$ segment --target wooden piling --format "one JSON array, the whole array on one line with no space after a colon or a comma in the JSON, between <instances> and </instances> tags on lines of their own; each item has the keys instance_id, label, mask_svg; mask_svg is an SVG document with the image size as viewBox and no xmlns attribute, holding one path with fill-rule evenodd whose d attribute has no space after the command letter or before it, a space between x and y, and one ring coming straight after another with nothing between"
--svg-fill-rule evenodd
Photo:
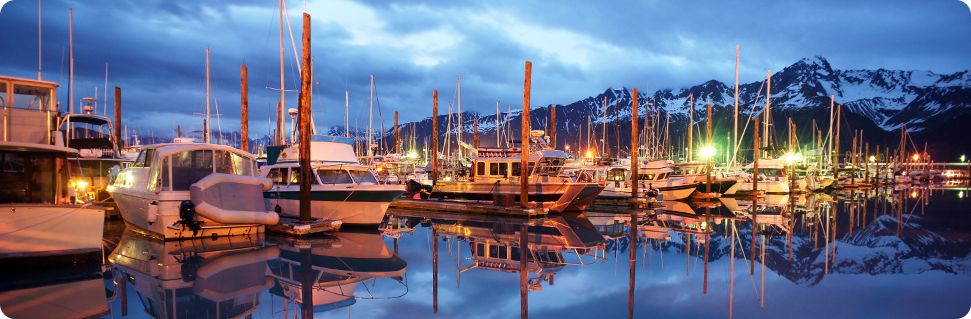
<instances>
[{"instance_id":1,"label":"wooden piling","mask_svg":"<svg viewBox=\"0 0 971 319\"><path fill-rule=\"evenodd\" d=\"M479 145L478 122L478 116L476 116L473 120L473 147L478 149Z\"/></svg>"},{"instance_id":2,"label":"wooden piling","mask_svg":"<svg viewBox=\"0 0 971 319\"><path fill-rule=\"evenodd\" d=\"M392 148L394 153L399 154L400 156L399 142L399 138L398 111L394 111L394 132L393 139L394 137L393 143L394 143Z\"/></svg>"},{"instance_id":3,"label":"wooden piling","mask_svg":"<svg viewBox=\"0 0 971 319\"><path fill-rule=\"evenodd\" d=\"M433 185L437 184L438 174L438 106L438 94L437 90L433 90L433 104L432 127L432 162L432 179Z\"/></svg>"},{"instance_id":4,"label":"wooden piling","mask_svg":"<svg viewBox=\"0 0 971 319\"><path fill-rule=\"evenodd\" d=\"M551 132L550 136L551 144L554 149L557 149L556 136L557 123L556 118L556 107L555 105L551 107L550 119L551 125Z\"/></svg>"},{"instance_id":5,"label":"wooden piling","mask_svg":"<svg viewBox=\"0 0 971 319\"><path fill-rule=\"evenodd\" d=\"M636 199L638 196L638 134L638 124L639 120L638 107L638 93L637 88L632 88L632 109L631 147L631 195L632 199Z\"/></svg>"},{"instance_id":6,"label":"wooden piling","mask_svg":"<svg viewBox=\"0 0 971 319\"><path fill-rule=\"evenodd\" d=\"M115 115L114 124L114 128L115 140L118 145L123 145L122 140L122 110L121 112L122 105L121 92L121 88L116 86L114 89L114 117Z\"/></svg>"},{"instance_id":7,"label":"wooden piling","mask_svg":"<svg viewBox=\"0 0 971 319\"><path fill-rule=\"evenodd\" d=\"M521 138L521 161L520 184L520 201L523 208L528 207L528 194L529 170L528 161L529 151L530 111L531 75L531 61L525 61L524 87Z\"/></svg>"},{"instance_id":8,"label":"wooden piling","mask_svg":"<svg viewBox=\"0 0 971 319\"><path fill-rule=\"evenodd\" d=\"M241 64L241 140L240 148L244 151L249 152L248 131L249 114L248 109L248 70L245 64Z\"/></svg>"},{"instance_id":9,"label":"wooden piling","mask_svg":"<svg viewBox=\"0 0 971 319\"><path fill-rule=\"evenodd\" d=\"M181 138L181 126L179 125L177 125L177 137L180 138Z\"/></svg>"},{"instance_id":10,"label":"wooden piling","mask_svg":"<svg viewBox=\"0 0 971 319\"><path fill-rule=\"evenodd\" d=\"M311 213L311 192L312 178L313 174L310 162L311 153L310 150L310 123L312 115L311 74L311 17L306 11L303 15L302 60L300 77L301 83L301 87L299 95L298 126L300 139L299 144L299 154L301 178L300 181L300 222L309 222L312 220Z\"/></svg>"}]
</instances>

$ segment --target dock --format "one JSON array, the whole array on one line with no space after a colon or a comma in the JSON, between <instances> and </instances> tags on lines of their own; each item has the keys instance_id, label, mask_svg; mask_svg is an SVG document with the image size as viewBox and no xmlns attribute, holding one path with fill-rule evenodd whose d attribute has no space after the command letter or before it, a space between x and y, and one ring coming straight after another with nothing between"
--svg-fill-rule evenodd
<instances>
[{"instance_id":1,"label":"dock","mask_svg":"<svg viewBox=\"0 0 971 319\"><path fill-rule=\"evenodd\" d=\"M498 206L492 203L488 203L472 201L444 200L423 200L401 199L391 203L390 207L395 209L414 210L429 210L434 211L489 215L499 215L529 217L540 217L548 214L548 209L543 207L532 207L524 208L516 206Z\"/></svg>"},{"instance_id":2,"label":"dock","mask_svg":"<svg viewBox=\"0 0 971 319\"><path fill-rule=\"evenodd\" d=\"M297 219L288 217L281 217L278 224L266 226L268 232L286 235L297 236L303 236L334 231L338 231L343 222L338 220L324 219L317 219L310 222L302 222Z\"/></svg>"}]
</instances>

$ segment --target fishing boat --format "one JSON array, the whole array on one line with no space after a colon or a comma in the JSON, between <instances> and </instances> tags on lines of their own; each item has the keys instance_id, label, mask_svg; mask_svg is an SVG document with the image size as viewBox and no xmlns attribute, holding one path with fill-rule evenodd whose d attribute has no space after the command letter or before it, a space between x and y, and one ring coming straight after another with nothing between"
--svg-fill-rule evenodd
<instances>
[{"instance_id":1,"label":"fishing boat","mask_svg":"<svg viewBox=\"0 0 971 319\"><path fill-rule=\"evenodd\" d=\"M758 191L770 194L786 194L790 192L789 177L786 172L786 168L782 159L759 159L758 164L758 176L752 176L754 165L750 164L745 167L745 176L734 185L724 192L725 195L739 195L750 194L754 191L756 186Z\"/></svg>"},{"instance_id":2,"label":"fishing boat","mask_svg":"<svg viewBox=\"0 0 971 319\"><path fill-rule=\"evenodd\" d=\"M112 270L115 296L121 299L121 313L126 314L128 304L139 304L146 314L155 318L249 318L259 306L261 292L271 288L275 280L268 275L268 262L277 259L280 253L277 247L264 245L264 239L258 234L247 236L226 236L203 240L163 241L137 232L130 228L123 233L117 246L107 257ZM130 296L138 296L138 303L126 302ZM100 296L104 296L105 288L102 282Z\"/></svg>"},{"instance_id":3,"label":"fishing boat","mask_svg":"<svg viewBox=\"0 0 971 319\"><path fill-rule=\"evenodd\" d=\"M75 264L100 262L101 247L105 210L97 206L77 206L71 201L72 191L67 185L71 173L67 157L78 155L78 150L65 147L62 136L55 130L58 110L55 101L57 84L50 82L0 76L0 108L2 112L2 139L0 145L0 231L0 261L7 265L16 265L27 268L28 262L41 261L41 265L53 264L54 260Z\"/></svg>"},{"instance_id":4,"label":"fishing boat","mask_svg":"<svg viewBox=\"0 0 971 319\"><path fill-rule=\"evenodd\" d=\"M560 174L569 155L560 150L552 149L543 137L544 131L533 130L530 134L530 148L527 152L528 168L528 180L527 184L528 200L544 207L555 213L585 209L598 195L603 190L604 186L592 180L590 175L583 174L578 176L566 177ZM520 148L477 148L471 157L473 169L469 178L465 180L450 178L437 182L434 186L431 196L435 198L469 200L490 200L500 205L509 206L519 201L521 184L521 161L524 151Z\"/></svg>"},{"instance_id":5,"label":"fishing boat","mask_svg":"<svg viewBox=\"0 0 971 319\"><path fill-rule=\"evenodd\" d=\"M311 213L314 218L340 220L343 226L376 226L380 224L391 202L400 197L405 191L405 185L380 183L367 166L359 163L353 148L353 141L347 138L336 137L314 136L310 146L311 152L312 181L311 194ZM263 194L266 206L285 216L299 217L300 174L298 145L287 147L271 147L270 157L275 160L260 168L262 176L266 177L272 181L272 188L267 190Z\"/></svg>"},{"instance_id":6,"label":"fishing boat","mask_svg":"<svg viewBox=\"0 0 971 319\"><path fill-rule=\"evenodd\" d=\"M72 173L69 184L75 190L75 200L79 203L85 203L92 202L100 204L111 205L110 201L111 197L106 190L112 179L122 168L132 162L123 156L115 138L112 134L112 121L105 116L93 114L91 105L84 105L84 113L78 114L66 114L61 122L61 129L68 135L67 146L79 150L78 154L71 157Z\"/></svg>"},{"instance_id":7,"label":"fishing boat","mask_svg":"<svg viewBox=\"0 0 971 319\"><path fill-rule=\"evenodd\" d=\"M663 160L654 160L646 163L641 167L639 167L637 177L639 189L643 196L653 188L660 192L665 200L681 200L689 197L696 189L700 183L689 177L683 175L679 176L674 174L673 165L673 161ZM631 192L631 174L625 173L626 178L622 181L615 181L615 188L610 192L605 192L605 195L622 196L629 196ZM625 172L629 172L627 168L622 168Z\"/></svg>"},{"instance_id":8,"label":"fishing boat","mask_svg":"<svg viewBox=\"0 0 971 319\"><path fill-rule=\"evenodd\" d=\"M125 223L165 239L176 239L262 233L265 225L278 224L279 217L277 213L266 210L262 198L263 191L272 188L270 180L257 176L254 155L225 145L186 142L150 145L142 147L136 160L130 167L121 171L107 191L113 196Z\"/></svg>"}]
</instances>

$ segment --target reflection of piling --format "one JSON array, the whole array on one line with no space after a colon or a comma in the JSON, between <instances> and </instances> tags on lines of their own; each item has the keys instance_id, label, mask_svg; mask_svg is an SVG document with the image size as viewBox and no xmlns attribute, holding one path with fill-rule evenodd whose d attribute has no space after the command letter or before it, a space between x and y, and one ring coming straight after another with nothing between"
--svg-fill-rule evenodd
<instances>
[{"instance_id":1,"label":"reflection of piling","mask_svg":"<svg viewBox=\"0 0 971 319\"><path fill-rule=\"evenodd\" d=\"M632 110L631 149L631 196L633 199L638 197L638 124L639 119L638 110L638 95L637 88L632 88Z\"/></svg>"},{"instance_id":2,"label":"reflection of piling","mask_svg":"<svg viewBox=\"0 0 971 319\"><path fill-rule=\"evenodd\" d=\"M433 273L433 313L437 314L438 310L438 237L437 233L433 228L432 233L432 251L433 259L432 263Z\"/></svg>"},{"instance_id":3,"label":"reflection of piling","mask_svg":"<svg viewBox=\"0 0 971 319\"><path fill-rule=\"evenodd\" d=\"M312 116L311 93L311 57L311 19L309 13L303 13L303 22L302 58L301 85L299 100L299 120L298 118L300 140L299 145L300 173L301 171L300 188L300 220L303 222L308 222L312 219L311 214L311 178L313 174L310 162L310 119Z\"/></svg>"},{"instance_id":4,"label":"reflection of piling","mask_svg":"<svg viewBox=\"0 0 971 319\"><path fill-rule=\"evenodd\" d=\"M520 227L520 244L519 242L520 250L520 264L519 270L520 276L521 318L528 318L528 257L530 253L528 246L528 225L524 223Z\"/></svg>"},{"instance_id":5,"label":"reflection of piling","mask_svg":"<svg viewBox=\"0 0 971 319\"><path fill-rule=\"evenodd\" d=\"M240 142L241 140L240 148L244 151L249 152L248 133L249 112L248 111L248 69L244 63L241 67L241 131Z\"/></svg>"},{"instance_id":6,"label":"reflection of piling","mask_svg":"<svg viewBox=\"0 0 971 319\"><path fill-rule=\"evenodd\" d=\"M127 275L123 275L120 280L119 287L119 295L121 311L121 316L127 316L128 312L127 291Z\"/></svg>"},{"instance_id":7,"label":"reflection of piling","mask_svg":"<svg viewBox=\"0 0 971 319\"><path fill-rule=\"evenodd\" d=\"M628 299L628 318L633 318L634 310L635 275L636 265L636 259L637 227L638 222L636 217L638 217L636 212L630 212L631 223L629 229L629 276Z\"/></svg>"},{"instance_id":8,"label":"reflection of piling","mask_svg":"<svg viewBox=\"0 0 971 319\"><path fill-rule=\"evenodd\" d=\"M316 280L315 273L312 266L313 256L311 249L309 248L300 248L301 260L300 266L301 292L301 311L303 319L313 318L313 287Z\"/></svg>"},{"instance_id":9,"label":"reflection of piling","mask_svg":"<svg viewBox=\"0 0 971 319\"><path fill-rule=\"evenodd\" d=\"M527 188L529 177L529 167L528 163L529 149L530 114L531 66L531 61L525 61L525 70L523 98L523 104L521 138L521 161L520 184L520 201L523 208L528 207L528 193Z\"/></svg>"},{"instance_id":10,"label":"reflection of piling","mask_svg":"<svg viewBox=\"0 0 971 319\"><path fill-rule=\"evenodd\" d=\"M114 89L114 93L115 97L114 102L114 114L115 118L114 125L115 140L118 145L122 145L122 128L121 109L122 105L121 94L121 88L116 86Z\"/></svg>"}]
</instances>

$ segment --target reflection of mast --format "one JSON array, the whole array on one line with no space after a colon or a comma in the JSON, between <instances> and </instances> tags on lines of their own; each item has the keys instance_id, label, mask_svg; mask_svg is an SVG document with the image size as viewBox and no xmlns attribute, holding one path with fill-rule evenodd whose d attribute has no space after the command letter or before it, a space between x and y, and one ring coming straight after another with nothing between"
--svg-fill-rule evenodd
<instances>
[{"instance_id":1,"label":"reflection of mast","mask_svg":"<svg viewBox=\"0 0 971 319\"><path fill-rule=\"evenodd\" d=\"M630 217L631 218L631 222L629 242L629 277L628 300L628 318L633 318L634 310L635 277L636 263L636 247L637 239L636 235L637 219L637 213L632 211ZM636 161L635 157L632 161Z\"/></svg>"}]
</instances>

